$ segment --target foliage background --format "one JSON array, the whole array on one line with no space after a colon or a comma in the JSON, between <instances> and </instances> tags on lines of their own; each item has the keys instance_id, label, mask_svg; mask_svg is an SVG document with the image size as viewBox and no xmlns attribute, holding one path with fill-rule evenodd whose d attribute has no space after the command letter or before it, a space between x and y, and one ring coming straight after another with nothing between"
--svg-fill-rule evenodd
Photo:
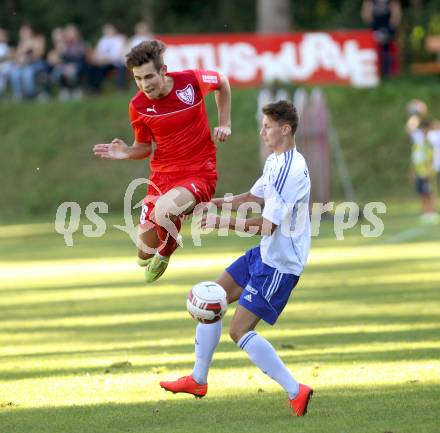
<instances>
[{"instance_id":1,"label":"foliage background","mask_svg":"<svg viewBox=\"0 0 440 433\"><path fill-rule=\"evenodd\" d=\"M72 22L79 26L87 40L93 43L99 38L102 24L112 22L124 33L131 34L134 24L141 19L148 21L155 33L242 32L251 32L256 30L256 0L166 0L132 0L128 2L120 0L94 0L93 5L87 0L77 0L73 2L65 0L2 0L0 11L0 25L10 30L12 42L16 42L18 27L25 22L30 22L48 37L54 27ZM290 0L291 30L311 30L357 28L365 27L360 18L360 9L362 0L310 0L302 2ZM401 0L404 13L400 35L400 44L403 49L403 59L405 64L428 55L423 51L423 43L427 34L440 34L440 0Z\"/></svg>"}]
</instances>

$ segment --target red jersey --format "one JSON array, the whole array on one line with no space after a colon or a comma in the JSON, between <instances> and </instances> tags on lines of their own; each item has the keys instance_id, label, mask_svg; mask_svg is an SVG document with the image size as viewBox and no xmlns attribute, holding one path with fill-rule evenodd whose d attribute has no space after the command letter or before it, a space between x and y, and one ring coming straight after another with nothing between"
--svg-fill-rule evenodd
<instances>
[{"instance_id":1,"label":"red jersey","mask_svg":"<svg viewBox=\"0 0 440 433\"><path fill-rule=\"evenodd\" d=\"M156 146L150 165L153 172L196 171L201 170L215 172L216 162L216 147L212 139L205 105L203 97L211 91L219 89L220 85L220 77L217 72L204 70L187 70L185 71L168 73L174 83L171 92L165 97L158 99L149 99L141 90L134 96L129 105L129 110L131 122L135 135L135 141L143 143L149 143L153 140Z\"/></svg>"}]
</instances>

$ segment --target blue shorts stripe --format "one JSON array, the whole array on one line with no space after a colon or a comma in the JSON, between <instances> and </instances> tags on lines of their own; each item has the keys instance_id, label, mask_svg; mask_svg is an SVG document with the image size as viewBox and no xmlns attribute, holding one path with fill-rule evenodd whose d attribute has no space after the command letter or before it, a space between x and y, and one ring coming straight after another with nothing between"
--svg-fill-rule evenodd
<instances>
[{"instance_id":1,"label":"blue shorts stripe","mask_svg":"<svg viewBox=\"0 0 440 433\"><path fill-rule=\"evenodd\" d=\"M241 343L240 348L243 349L244 349L248 342L255 336L256 336L256 332L251 332L253 333L248 334L244 341Z\"/></svg>"},{"instance_id":2,"label":"blue shorts stripe","mask_svg":"<svg viewBox=\"0 0 440 433\"><path fill-rule=\"evenodd\" d=\"M276 282L276 279L278 272L279 271L275 270L274 274L273 274L271 282L269 286L266 291L266 295L265 296L272 290L272 288Z\"/></svg>"},{"instance_id":3,"label":"blue shorts stripe","mask_svg":"<svg viewBox=\"0 0 440 433\"><path fill-rule=\"evenodd\" d=\"M282 274L277 271L278 273L276 277L276 281L275 284L273 284L270 290L266 293L265 298L268 300L270 300L272 296L278 289L282 280L283 274Z\"/></svg>"},{"instance_id":4,"label":"blue shorts stripe","mask_svg":"<svg viewBox=\"0 0 440 433\"><path fill-rule=\"evenodd\" d=\"M275 286L267 299L269 302L272 298L282 286L283 285L282 283L283 279L283 275L281 275L279 279L279 281L276 287Z\"/></svg>"}]
</instances>

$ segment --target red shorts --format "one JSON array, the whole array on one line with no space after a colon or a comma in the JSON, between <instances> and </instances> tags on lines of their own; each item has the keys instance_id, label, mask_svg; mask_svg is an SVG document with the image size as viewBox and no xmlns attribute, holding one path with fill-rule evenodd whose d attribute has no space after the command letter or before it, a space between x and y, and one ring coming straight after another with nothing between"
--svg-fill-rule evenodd
<instances>
[{"instance_id":1,"label":"red shorts","mask_svg":"<svg viewBox=\"0 0 440 433\"><path fill-rule=\"evenodd\" d=\"M197 203L206 202L210 201L215 191L217 179L217 174L214 172L205 173L195 172L187 172L179 174L173 173L153 172L149 178L149 182L147 190L147 196L145 197L140 219L140 224L145 225L150 219L150 215L154 208L156 200L170 190L177 187L183 187L189 190L194 196Z\"/></svg>"}]
</instances>

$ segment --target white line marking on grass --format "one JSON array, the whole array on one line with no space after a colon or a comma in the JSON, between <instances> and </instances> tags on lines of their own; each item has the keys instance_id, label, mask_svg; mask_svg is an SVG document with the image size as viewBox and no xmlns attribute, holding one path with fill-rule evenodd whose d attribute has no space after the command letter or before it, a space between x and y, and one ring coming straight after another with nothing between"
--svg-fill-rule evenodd
<instances>
[{"instance_id":1,"label":"white line marking on grass","mask_svg":"<svg viewBox=\"0 0 440 433\"><path fill-rule=\"evenodd\" d=\"M399 243L413 239L425 233L427 229L427 227L413 227L415 228L408 229L398 233L390 238L384 241L384 243Z\"/></svg>"}]
</instances>

